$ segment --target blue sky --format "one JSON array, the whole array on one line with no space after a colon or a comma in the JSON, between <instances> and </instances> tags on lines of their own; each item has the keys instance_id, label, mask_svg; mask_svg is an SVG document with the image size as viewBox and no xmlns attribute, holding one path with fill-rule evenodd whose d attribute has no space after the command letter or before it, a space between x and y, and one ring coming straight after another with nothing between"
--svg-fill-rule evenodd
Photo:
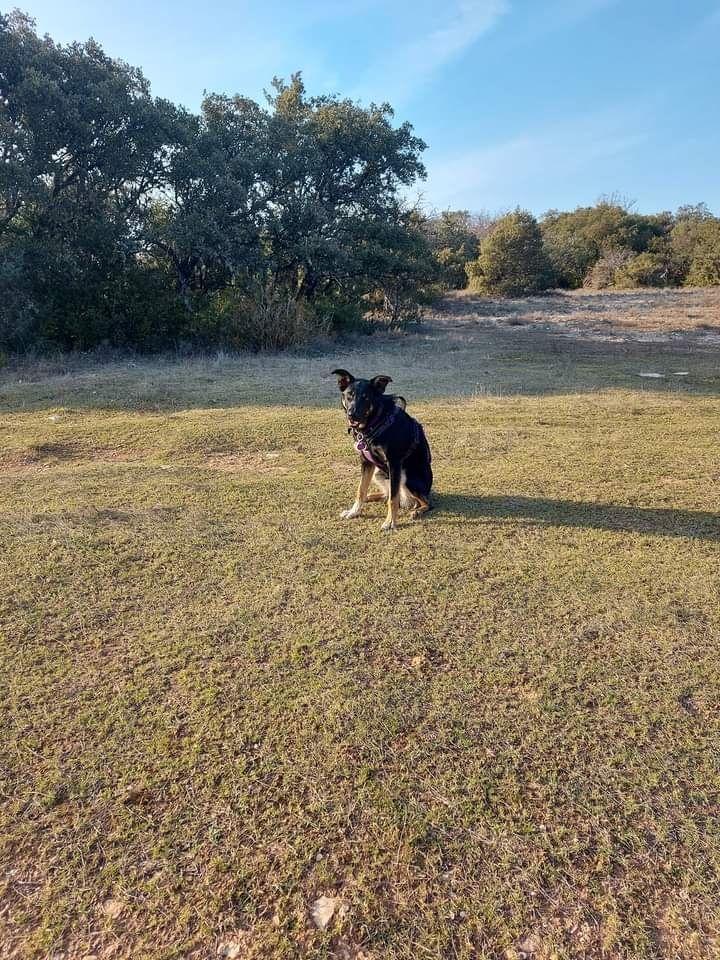
<instances>
[{"instance_id":1,"label":"blue sky","mask_svg":"<svg viewBox=\"0 0 720 960\"><path fill-rule=\"evenodd\" d=\"M419 189L428 206L497 211L520 205L536 212L591 203L602 194L623 193L645 212L703 200L720 214L720 0L409 0L203 0L65 0L18 0L20 6L37 19L38 29L63 42L93 36L112 54L142 67L156 93L197 110L204 90L260 97L274 75L285 77L301 69L310 93L337 92L360 100L391 101L398 120L409 120L429 146L425 156L429 177Z\"/></svg>"}]
</instances>

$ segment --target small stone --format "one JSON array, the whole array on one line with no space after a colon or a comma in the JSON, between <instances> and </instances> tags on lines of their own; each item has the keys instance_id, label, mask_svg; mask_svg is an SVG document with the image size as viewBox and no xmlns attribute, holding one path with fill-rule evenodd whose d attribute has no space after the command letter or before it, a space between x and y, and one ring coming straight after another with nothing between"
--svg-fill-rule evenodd
<instances>
[{"instance_id":1,"label":"small stone","mask_svg":"<svg viewBox=\"0 0 720 960\"><path fill-rule=\"evenodd\" d=\"M217 952L218 955L226 960L238 960L241 954L242 946L238 941L229 941L219 945Z\"/></svg>"},{"instance_id":2,"label":"small stone","mask_svg":"<svg viewBox=\"0 0 720 960\"><path fill-rule=\"evenodd\" d=\"M122 913L126 905L122 901L115 899L108 899L103 904L101 909L103 914L113 920L118 918Z\"/></svg>"},{"instance_id":3,"label":"small stone","mask_svg":"<svg viewBox=\"0 0 720 960\"><path fill-rule=\"evenodd\" d=\"M321 930L325 930L331 922L337 906L338 902L335 898L325 896L321 896L312 904L310 912L313 921L316 927Z\"/></svg>"}]
</instances>

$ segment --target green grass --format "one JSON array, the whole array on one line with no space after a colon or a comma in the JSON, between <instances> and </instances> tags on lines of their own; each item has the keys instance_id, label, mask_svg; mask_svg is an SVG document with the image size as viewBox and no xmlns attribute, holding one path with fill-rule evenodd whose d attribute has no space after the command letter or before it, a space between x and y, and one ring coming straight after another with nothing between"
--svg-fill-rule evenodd
<instances>
[{"instance_id":1,"label":"green grass","mask_svg":"<svg viewBox=\"0 0 720 960\"><path fill-rule=\"evenodd\" d=\"M519 958L522 946L536 958L707 958L719 954L720 660L719 399L709 390L710 359L696 383L629 390L606 353L606 381L588 390L582 361L562 354L567 390L558 390L557 369L514 341L472 342L462 364L488 364L488 394L472 396L431 371L430 358L400 366L404 340L355 349L357 371L393 373L432 441L436 474L436 511L390 536L381 535L382 504L351 523L338 519L353 497L356 470L331 382L318 376L346 356L256 361L206 362L6 373L1 423L0 700L3 823L0 832L0 953L5 957L211 958L235 946L240 957L417 958ZM497 396L492 377L503 349L534 368L532 392ZM315 930L308 909L323 894L343 902L326 931Z\"/></svg>"}]
</instances>

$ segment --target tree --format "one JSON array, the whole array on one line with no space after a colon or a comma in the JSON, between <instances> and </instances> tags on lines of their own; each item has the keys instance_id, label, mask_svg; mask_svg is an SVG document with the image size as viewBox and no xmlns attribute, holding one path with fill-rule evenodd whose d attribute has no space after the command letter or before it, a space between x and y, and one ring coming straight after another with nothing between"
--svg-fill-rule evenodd
<instances>
[{"instance_id":1,"label":"tree","mask_svg":"<svg viewBox=\"0 0 720 960\"><path fill-rule=\"evenodd\" d=\"M653 239L667 235L673 224L672 214L643 215L633 212L627 202L620 203L614 198L599 201L595 206L579 208L570 212L549 211L542 219L541 226L545 247L554 269L559 286L572 289L583 285L594 265L603 258L618 259L612 255L624 249L638 253L646 251Z\"/></svg>"},{"instance_id":2,"label":"tree","mask_svg":"<svg viewBox=\"0 0 720 960\"><path fill-rule=\"evenodd\" d=\"M519 209L499 219L489 234L482 242L479 259L466 265L471 288L486 293L507 296L520 296L536 293L552 286L553 278L551 265L543 246L542 235L537 220L528 212Z\"/></svg>"},{"instance_id":3,"label":"tree","mask_svg":"<svg viewBox=\"0 0 720 960\"><path fill-rule=\"evenodd\" d=\"M194 295L210 293L229 285L258 295L258 302L268 303L268 285L283 287L293 298L313 302L321 299L324 311L331 308L332 299L357 302L398 270L398 251L412 249L408 234L398 245L398 234L411 228L399 190L425 174L419 156L425 145L413 135L409 123L394 127L389 105L365 107L333 97L308 98L299 74L288 83L275 79L266 108L242 97L207 96L199 117L183 117L185 136L168 164L167 184L161 199L154 205L148 237L150 248L170 262L185 304L192 311Z\"/></svg>"},{"instance_id":4,"label":"tree","mask_svg":"<svg viewBox=\"0 0 720 960\"><path fill-rule=\"evenodd\" d=\"M720 218L705 219L696 227L695 242L685 281L687 285L700 286L714 286L720 284Z\"/></svg>"},{"instance_id":5,"label":"tree","mask_svg":"<svg viewBox=\"0 0 720 960\"><path fill-rule=\"evenodd\" d=\"M14 264L12 272L0 270L0 287L21 283L26 291L25 318L32 314L44 329L37 334L71 348L107 338L122 342L128 333L122 317L107 310L126 270L134 268L143 218L152 192L161 184L174 117L173 107L150 96L148 84L140 71L107 57L94 41L64 47L35 34L33 21L18 13L0 20L0 148L4 161L0 175L0 242L4 255ZM33 335L18 319L24 336ZM5 327L12 328L12 318L5 317Z\"/></svg>"},{"instance_id":6,"label":"tree","mask_svg":"<svg viewBox=\"0 0 720 960\"><path fill-rule=\"evenodd\" d=\"M542 218L542 233L546 250L554 269L558 284L563 287L574 288L581 286L590 269L603 255L611 250L630 247L629 215L626 209L616 204L602 202L593 207L578 208L571 212L550 211Z\"/></svg>"},{"instance_id":7,"label":"tree","mask_svg":"<svg viewBox=\"0 0 720 960\"><path fill-rule=\"evenodd\" d=\"M704 203L698 205L681 207L677 212L674 225L670 235L670 247L677 262L684 282L688 285L706 286L720 284L720 219L713 216Z\"/></svg>"},{"instance_id":8,"label":"tree","mask_svg":"<svg viewBox=\"0 0 720 960\"><path fill-rule=\"evenodd\" d=\"M270 305L303 301L308 307L284 311L302 318L303 329L316 306L326 317L352 303L359 309L369 295L392 287L403 296L381 296L393 311L415 285L425 247L400 193L425 173L419 157L426 146L406 123L395 126L389 104L364 106L336 97L308 97L299 74L288 83L276 79L265 106L240 96L207 95L198 116L153 98L141 71L107 57L96 42L63 46L36 35L33 21L18 13L0 19L0 335L7 346L50 341L66 347L86 347L102 341L151 345L175 336L225 329L232 304L241 304L245 321L253 305L266 314ZM156 324L148 323L150 297ZM212 320L217 305L223 323Z\"/></svg>"},{"instance_id":9,"label":"tree","mask_svg":"<svg viewBox=\"0 0 720 960\"><path fill-rule=\"evenodd\" d=\"M426 145L413 134L410 124L392 125L393 112L389 104L362 107L352 101L327 96L308 98L299 75L294 75L288 85L279 79L273 82L274 93L269 98L268 147L277 162L267 186L268 200L264 230L269 262L276 278L296 288L306 298L336 290L354 297L372 287L372 276L365 272L366 257L356 255L365 240L377 244L379 223L400 227L406 212L398 192L426 175L420 156Z\"/></svg>"},{"instance_id":10,"label":"tree","mask_svg":"<svg viewBox=\"0 0 720 960\"><path fill-rule=\"evenodd\" d=\"M427 218L423 223L423 228L440 269L440 278L444 285L452 289L461 289L467 286L468 281L466 264L478 258L480 250L480 241L491 229L493 219L486 215L473 215L464 210L455 211L447 210Z\"/></svg>"},{"instance_id":11,"label":"tree","mask_svg":"<svg viewBox=\"0 0 720 960\"><path fill-rule=\"evenodd\" d=\"M245 98L211 95L204 99L199 117L182 111L176 118L176 145L168 157L163 184L150 208L144 237L148 252L165 262L175 278L175 286L187 311L194 310L193 294L212 292L257 269L262 261L261 233L267 202L266 182L271 161L267 140L267 116L253 101Z\"/></svg>"},{"instance_id":12,"label":"tree","mask_svg":"<svg viewBox=\"0 0 720 960\"><path fill-rule=\"evenodd\" d=\"M399 211L391 218L378 218L372 223L366 223L355 247L357 277L365 278L360 283L366 291L364 298L387 322L394 324L417 319L419 315L419 302L424 299L425 290L437 279L437 265L422 226L422 219L416 210Z\"/></svg>"}]
</instances>

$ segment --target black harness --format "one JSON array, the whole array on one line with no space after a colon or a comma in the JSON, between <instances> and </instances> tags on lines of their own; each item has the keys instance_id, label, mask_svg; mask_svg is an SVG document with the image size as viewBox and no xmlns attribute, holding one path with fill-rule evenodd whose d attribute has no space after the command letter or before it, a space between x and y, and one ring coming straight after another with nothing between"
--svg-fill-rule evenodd
<instances>
[{"instance_id":1,"label":"black harness","mask_svg":"<svg viewBox=\"0 0 720 960\"><path fill-rule=\"evenodd\" d=\"M369 462L388 476L388 469L387 464L383 463L377 459L370 449L370 445L393 424L398 415L400 408L394 405L394 409L384 419L380 419L375 423L367 424L363 431L349 426L348 431L353 437L355 449ZM422 427L414 418L410 418L413 424L413 440L403 459L407 459L419 445L422 435Z\"/></svg>"}]
</instances>

